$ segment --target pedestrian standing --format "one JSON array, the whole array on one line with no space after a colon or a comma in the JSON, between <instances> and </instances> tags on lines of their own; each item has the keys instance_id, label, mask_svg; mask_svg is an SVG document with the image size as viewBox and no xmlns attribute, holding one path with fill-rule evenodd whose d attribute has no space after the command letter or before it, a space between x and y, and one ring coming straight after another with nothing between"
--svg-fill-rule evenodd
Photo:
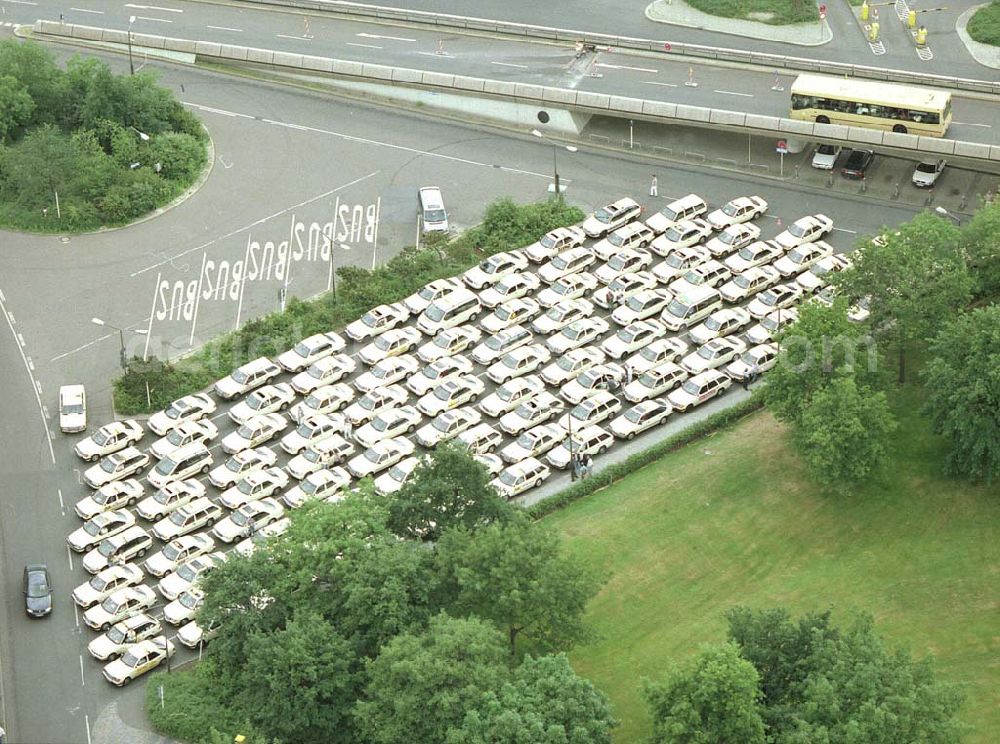
<instances>
[{"instance_id":1,"label":"pedestrian standing","mask_svg":"<svg viewBox=\"0 0 1000 744\"><path fill-rule=\"evenodd\" d=\"M353 430L352 423L348 420L345 419L345 422L343 430L343 435L346 440L351 441L353 434Z\"/></svg>"},{"instance_id":2,"label":"pedestrian standing","mask_svg":"<svg viewBox=\"0 0 1000 744\"><path fill-rule=\"evenodd\" d=\"M591 456L587 454L584 461L584 473L585 477L589 477L591 475L593 466L593 460Z\"/></svg>"},{"instance_id":3,"label":"pedestrian standing","mask_svg":"<svg viewBox=\"0 0 1000 744\"><path fill-rule=\"evenodd\" d=\"M633 377L633 372L632 368L630 364L627 363L623 365L625 372L625 382L626 386L632 383Z\"/></svg>"},{"instance_id":4,"label":"pedestrian standing","mask_svg":"<svg viewBox=\"0 0 1000 744\"><path fill-rule=\"evenodd\" d=\"M749 383L752 384L756 383L760 375L760 371L757 362L752 362L749 373Z\"/></svg>"},{"instance_id":5,"label":"pedestrian standing","mask_svg":"<svg viewBox=\"0 0 1000 744\"><path fill-rule=\"evenodd\" d=\"M652 174L649 196L653 197L658 197L658 180L656 174Z\"/></svg>"},{"instance_id":6,"label":"pedestrian standing","mask_svg":"<svg viewBox=\"0 0 1000 744\"><path fill-rule=\"evenodd\" d=\"M749 387L751 380L752 370L748 368L741 381L742 387L745 391L749 391Z\"/></svg>"}]
</instances>

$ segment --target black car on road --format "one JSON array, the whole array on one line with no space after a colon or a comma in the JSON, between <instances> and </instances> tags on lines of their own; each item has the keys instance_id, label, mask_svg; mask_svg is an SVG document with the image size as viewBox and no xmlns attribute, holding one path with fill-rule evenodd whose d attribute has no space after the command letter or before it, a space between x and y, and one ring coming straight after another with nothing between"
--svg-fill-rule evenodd
<instances>
[{"instance_id":1,"label":"black car on road","mask_svg":"<svg viewBox=\"0 0 1000 744\"><path fill-rule=\"evenodd\" d=\"M853 150L850 154L842 169L842 176L849 179L858 180L865 179L867 171L874 161L875 155L872 150Z\"/></svg>"},{"instance_id":2,"label":"black car on road","mask_svg":"<svg viewBox=\"0 0 1000 744\"><path fill-rule=\"evenodd\" d=\"M49 572L45 564L29 564L24 567L23 580L23 588L25 599L25 607L27 615L31 617L43 617L49 615L52 610L52 590Z\"/></svg>"}]
</instances>

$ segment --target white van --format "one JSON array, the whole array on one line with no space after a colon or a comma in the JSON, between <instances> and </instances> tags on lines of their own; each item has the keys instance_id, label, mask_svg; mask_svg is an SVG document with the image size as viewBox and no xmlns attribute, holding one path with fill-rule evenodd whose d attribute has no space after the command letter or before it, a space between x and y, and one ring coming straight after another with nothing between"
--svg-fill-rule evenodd
<instances>
[{"instance_id":1,"label":"white van","mask_svg":"<svg viewBox=\"0 0 1000 744\"><path fill-rule=\"evenodd\" d=\"M87 427L86 398L84 385L73 384L60 387L59 394L59 416L60 428L62 432L69 433L84 431Z\"/></svg>"},{"instance_id":2,"label":"white van","mask_svg":"<svg viewBox=\"0 0 1000 744\"><path fill-rule=\"evenodd\" d=\"M449 228L448 218L444 205L440 188L435 186L421 187L418 192L419 209L423 224L422 229L423 233L438 232L448 232Z\"/></svg>"},{"instance_id":3,"label":"white van","mask_svg":"<svg viewBox=\"0 0 1000 744\"><path fill-rule=\"evenodd\" d=\"M662 323L670 330L675 332L699 322L712 313L722 308L722 299L720 293L712 287L701 285L676 295L660 316Z\"/></svg>"},{"instance_id":4,"label":"white van","mask_svg":"<svg viewBox=\"0 0 1000 744\"><path fill-rule=\"evenodd\" d=\"M420 331L431 336L444 329L452 328L476 320L482 308L479 297L470 290L463 288L449 293L431 303L418 319L417 326Z\"/></svg>"}]
</instances>

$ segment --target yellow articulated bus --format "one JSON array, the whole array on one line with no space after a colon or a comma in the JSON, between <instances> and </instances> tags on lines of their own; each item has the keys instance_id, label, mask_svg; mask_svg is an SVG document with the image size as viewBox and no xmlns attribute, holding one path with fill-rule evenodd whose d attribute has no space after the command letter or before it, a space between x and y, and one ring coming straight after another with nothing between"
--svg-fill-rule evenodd
<instances>
[{"instance_id":1,"label":"yellow articulated bus","mask_svg":"<svg viewBox=\"0 0 1000 744\"><path fill-rule=\"evenodd\" d=\"M944 135L951 121L951 95L948 91L884 82L803 74L797 77L791 88L791 118L817 122L882 129L902 133L940 137Z\"/></svg>"}]
</instances>

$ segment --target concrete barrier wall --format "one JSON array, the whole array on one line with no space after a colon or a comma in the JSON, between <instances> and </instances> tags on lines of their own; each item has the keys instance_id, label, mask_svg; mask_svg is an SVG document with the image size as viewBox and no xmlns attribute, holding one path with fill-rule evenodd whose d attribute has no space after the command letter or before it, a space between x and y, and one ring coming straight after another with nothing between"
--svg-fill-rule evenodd
<instances>
[{"instance_id":1,"label":"concrete barrier wall","mask_svg":"<svg viewBox=\"0 0 1000 744\"><path fill-rule=\"evenodd\" d=\"M337 0L242 0L249 3L328 11L378 19L550 40L593 43L597 45L651 52L750 64L794 71L809 71L839 76L843 75L988 93L1000 94L1000 80L962 78L820 60L658 40L602 34L449 14L413 10Z\"/></svg>"},{"instance_id":2,"label":"concrete barrier wall","mask_svg":"<svg viewBox=\"0 0 1000 744\"><path fill-rule=\"evenodd\" d=\"M802 137L911 150L919 154L946 154L1000 162L1000 146L926 137L830 124L824 124L717 109L645 100L563 88L524 84L380 65L361 63L283 52L166 37L144 36L144 47L153 50L190 52L193 46L199 57L251 62L289 69L326 73L370 82L431 89L439 93L472 92L517 104L543 107L555 105L567 109L627 118L639 116L653 122L754 130L759 133L779 137L794 134ZM73 38L93 42L125 44L128 38L120 31L40 20L33 25L36 34ZM139 44L133 34L133 48Z\"/></svg>"}]
</instances>

